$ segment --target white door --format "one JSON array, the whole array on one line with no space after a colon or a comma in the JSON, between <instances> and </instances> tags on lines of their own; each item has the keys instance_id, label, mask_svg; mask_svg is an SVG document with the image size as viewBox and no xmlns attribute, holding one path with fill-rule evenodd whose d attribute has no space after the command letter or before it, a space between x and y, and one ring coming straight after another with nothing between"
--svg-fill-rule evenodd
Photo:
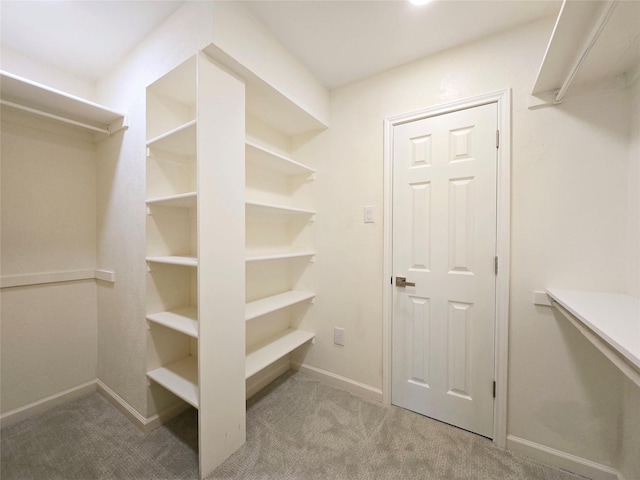
<instances>
[{"instance_id":1,"label":"white door","mask_svg":"<svg viewBox=\"0 0 640 480\"><path fill-rule=\"evenodd\" d=\"M396 405L488 437L493 437L493 402L494 354L496 222L497 104L492 103L394 126L393 133L393 241L392 403ZM406 278L407 285L403 287L400 277Z\"/></svg>"}]
</instances>

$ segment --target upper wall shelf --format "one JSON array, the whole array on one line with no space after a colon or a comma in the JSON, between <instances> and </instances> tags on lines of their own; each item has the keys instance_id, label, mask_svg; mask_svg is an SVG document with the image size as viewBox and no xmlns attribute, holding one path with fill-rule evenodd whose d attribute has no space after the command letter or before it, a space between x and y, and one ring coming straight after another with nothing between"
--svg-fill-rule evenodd
<instances>
[{"instance_id":1,"label":"upper wall shelf","mask_svg":"<svg viewBox=\"0 0 640 480\"><path fill-rule=\"evenodd\" d=\"M0 71L0 87L2 104L41 116L103 134L110 135L127 128L126 115L106 107L43 85L4 71Z\"/></svg>"},{"instance_id":2,"label":"upper wall shelf","mask_svg":"<svg viewBox=\"0 0 640 480\"><path fill-rule=\"evenodd\" d=\"M571 290L547 289L547 294L551 297L553 305L590 341L626 375L640 387L640 301L627 295L608 293L575 291Z\"/></svg>"},{"instance_id":3,"label":"upper wall shelf","mask_svg":"<svg viewBox=\"0 0 640 480\"><path fill-rule=\"evenodd\" d=\"M530 109L560 103L571 86L575 91L581 87L592 88L608 81L613 81L631 83L637 75L640 62L640 33L637 20L640 16L640 2L629 2L613 0L586 2L578 2L565 0L560 11L530 98Z\"/></svg>"}]
</instances>

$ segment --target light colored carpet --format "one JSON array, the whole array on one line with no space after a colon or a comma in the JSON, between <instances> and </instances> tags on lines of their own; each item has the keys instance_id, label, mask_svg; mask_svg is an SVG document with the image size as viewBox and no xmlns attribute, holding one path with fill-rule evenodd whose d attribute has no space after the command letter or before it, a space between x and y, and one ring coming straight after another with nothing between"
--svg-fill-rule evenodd
<instances>
[{"instance_id":1,"label":"light colored carpet","mask_svg":"<svg viewBox=\"0 0 640 480\"><path fill-rule=\"evenodd\" d=\"M304 374L289 372L250 400L247 415L247 444L216 470L209 480L236 479L336 479L392 479L453 480L457 479L490 480L578 480L583 478L498 449L489 440L396 407L386 407L364 401L358 397L320 382ZM107 401L96 393L1 430L0 477L4 480L53 480L134 479L197 479L197 414L193 408L147 436L143 435Z\"/></svg>"}]
</instances>

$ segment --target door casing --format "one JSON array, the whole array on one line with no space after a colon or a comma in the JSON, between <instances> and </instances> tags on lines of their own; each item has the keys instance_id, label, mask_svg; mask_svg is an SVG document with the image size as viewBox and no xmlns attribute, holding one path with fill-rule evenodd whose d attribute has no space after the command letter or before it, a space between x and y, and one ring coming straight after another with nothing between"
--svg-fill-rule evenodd
<instances>
[{"instance_id":1,"label":"door casing","mask_svg":"<svg viewBox=\"0 0 640 480\"><path fill-rule=\"evenodd\" d=\"M497 103L500 144L497 161L497 213L496 248L499 265L496 280L495 370L496 390L494 409L493 443L502 448L506 448L507 426L507 395L509 295L510 251L510 170L511 154L510 150L511 136L510 130L511 92L509 88L408 113L386 117L384 124L384 247L383 276L383 403L389 406L391 402L391 364L393 301L393 286L390 280L393 274L392 255L392 246L393 154L393 132L396 125L491 103Z\"/></svg>"}]
</instances>

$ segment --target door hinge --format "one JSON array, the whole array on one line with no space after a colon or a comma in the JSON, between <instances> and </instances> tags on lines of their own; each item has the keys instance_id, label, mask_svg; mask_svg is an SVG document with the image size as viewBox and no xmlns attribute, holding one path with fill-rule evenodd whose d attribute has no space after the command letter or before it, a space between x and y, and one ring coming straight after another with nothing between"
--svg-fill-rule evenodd
<instances>
[{"instance_id":1,"label":"door hinge","mask_svg":"<svg viewBox=\"0 0 640 480\"><path fill-rule=\"evenodd\" d=\"M496 398L496 381L493 381L493 398Z\"/></svg>"},{"instance_id":2,"label":"door hinge","mask_svg":"<svg viewBox=\"0 0 640 480\"><path fill-rule=\"evenodd\" d=\"M500 137L499 130L496 130L496 148L499 148L500 141Z\"/></svg>"},{"instance_id":3,"label":"door hinge","mask_svg":"<svg viewBox=\"0 0 640 480\"><path fill-rule=\"evenodd\" d=\"M498 275L498 258L496 255L494 258L494 267L495 275Z\"/></svg>"}]
</instances>

